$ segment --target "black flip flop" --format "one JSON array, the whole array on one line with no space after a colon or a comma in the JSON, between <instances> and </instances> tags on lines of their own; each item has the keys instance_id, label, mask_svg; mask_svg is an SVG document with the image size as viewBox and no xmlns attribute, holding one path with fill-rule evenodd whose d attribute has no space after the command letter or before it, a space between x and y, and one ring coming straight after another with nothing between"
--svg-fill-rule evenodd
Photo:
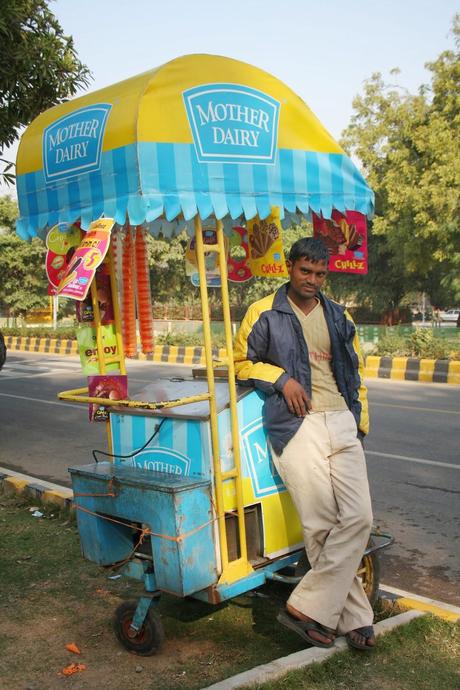
<instances>
[{"instance_id":1,"label":"black flip flop","mask_svg":"<svg viewBox=\"0 0 460 690\"><path fill-rule=\"evenodd\" d=\"M331 630L314 621L307 621L296 618L283 609L277 616L277 621L287 628L297 633L306 642L311 645L322 648L329 648L334 645L335 637L335 633ZM308 633L310 631L314 631L326 637L334 637L330 643L323 643L311 637Z\"/></svg>"},{"instance_id":2,"label":"black flip flop","mask_svg":"<svg viewBox=\"0 0 460 690\"><path fill-rule=\"evenodd\" d=\"M362 651L371 651L374 649L374 645L371 646L367 644L367 640L368 640L375 636L375 634L373 626L365 626L349 632L355 632L365 638L366 642L364 645L360 644L356 642L351 638L350 633L346 633L345 637L349 646L355 649Z\"/></svg>"}]
</instances>

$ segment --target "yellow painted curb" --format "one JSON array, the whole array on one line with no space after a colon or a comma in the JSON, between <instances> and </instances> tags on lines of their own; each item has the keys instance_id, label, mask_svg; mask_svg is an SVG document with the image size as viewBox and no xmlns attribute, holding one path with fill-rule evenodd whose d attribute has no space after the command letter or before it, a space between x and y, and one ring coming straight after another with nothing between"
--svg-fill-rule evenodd
<instances>
[{"instance_id":1,"label":"yellow painted curb","mask_svg":"<svg viewBox=\"0 0 460 690\"><path fill-rule=\"evenodd\" d=\"M448 376L448 383L453 384L460 384L460 361L450 361L449 365Z\"/></svg>"},{"instance_id":2,"label":"yellow painted curb","mask_svg":"<svg viewBox=\"0 0 460 690\"><path fill-rule=\"evenodd\" d=\"M64 509L72 511L73 507L73 493L72 489L53 484L39 479L18 473L19 477L14 475L17 473L9 474L7 468L0 468L0 493L2 492L6 495L27 495L34 500L37 500L44 504L53 505L58 509Z\"/></svg>"},{"instance_id":3,"label":"yellow painted curb","mask_svg":"<svg viewBox=\"0 0 460 690\"><path fill-rule=\"evenodd\" d=\"M61 508L67 508L70 502L71 502L71 498L67 498L60 493L56 491L52 490L44 490L41 499L44 503L50 503L58 506Z\"/></svg>"},{"instance_id":4,"label":"yellow painted curb","mask_svg":"<svg viewBox=\"0 0 460 690\"><path fill-rule=\"evenodd\" d=\"M392 360L391 370L390 374L390 378L394 380L404 380L406 372L407 364L407 357L394 357Z\"/></svg>"},{"instance_id":5,"label":"yellow painted curb","mask_svg":"<svg viewBox=\"0 0 460 690\"><path fill-rule=\"evenodd\" d=\"M398 604L408 609L414 609L432 614L451 622L457 622L460 618L460 614L452 612L439 606L419 601L420 600L402 597L397 599Z\"/></svg>"},{"instance_id":6,"label":"yellow painted curb","mask_svg":"<svg viewBox=\"0 0 460 690\"><path fill-rule=\"evenodd\" d=\"M419 380L423 382L432 382L436 361L437 360L431 359L421 359L420 361Z\"/></svg>"},{"instance_id":7,"label":"yellow painted curb","mask_svg":"<svg viewBox=\"0 0 460 690\"><path fill-rule=\"evenodd\" d=\"M364 375L369 378L378 377L378 373L380 362L380 357L374 356L369 356L365 358L365 364Z\"/></svg>"},{"instance_id":8,"label":"yellow painted curb","mask_svg":"<svg viewBox=\"0 0 460 690\"><path fill-rule=\"evenodd\" d=\"M14 477L6 477L3 481L3 489L6 494L11 494L15 493L19 494L23 494L29 482L26 480L19 479Z\"/></svg>"}]
</instances>

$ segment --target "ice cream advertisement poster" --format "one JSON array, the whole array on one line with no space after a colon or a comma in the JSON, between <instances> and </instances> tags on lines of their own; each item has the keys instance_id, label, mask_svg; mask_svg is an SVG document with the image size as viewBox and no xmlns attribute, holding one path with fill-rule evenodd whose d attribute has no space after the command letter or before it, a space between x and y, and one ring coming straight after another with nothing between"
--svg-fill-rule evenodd
<instances>
[{"instance_id":1,"label":"ice cream advertisement poster","mask_svg":"<svg viewBox=\"0 0 460 690\"><path fill-rule=\"evenodd\" d=\"M108 218L102 218L92 223L73 255L57 288L57 292L60 296L69 297L80 301L86 298L97 268L101 264L105 257L109 246L111 233L115 220Z\"/></svg>"},{"instance_id":2,"label":"ice cream advertisement poster","mask_svg":"<svg viewBox=\"0 0 460 690\"><path fill-rule=\"evenodd\" d=\"M367 274L368 268L367 231L366 218L363 214L353 211L348 211L344 214L333 209L331 220L313 214L313 222L314 236L322 240L328 248L329 254L329 270L335 272L362 274Z\"/></svg>"},{"instance_id":3,"label":"ice cream advertisement poster","mask_svg":"<svg viewBox=\"0 0 460 690\"><path fill-rule=\"evenodd\" d=\"M89 397L101 398L111 400L125 400L128 396L128 384L126 375L94 375L88 377L88 393ZM107 421L109 417L109 411L105 406L94 403L89 403L89 421L94 422Z\"/></svg>"},{"instance_id":4,"label":"ice cream advertisement poster","mask_svg":"<svg viewBox=\"0 0 460 690\"><path fill-rule=\"evenodd\" d=\"M74 253L81 240L81 231L78 224L70 225L66 223L59 223L51 228L48 232L46 238L46 243L47 251L45 263L45 268L48 280L48 294L55 295L59 284L63 278Z\"/></svg>"},{"instance_id":5,"label":"ice cream advertisement poster","mask_svg":"<svg viewBox=\"0 0 460 690\"><path fill-rule=\"evenodd\" d=\"M279 209L272 208L271 215L265 219L261 220L257 217L247 222L247 229L249 248L249 264L252 274L259 277L288 277L282 243L282 230L279 213Z\"/></svg>"},{"instance_id":6,"label":"ice cream advertisement poster","mask_svg":"<svg viewBox=\"0 0 460 690\"><path fill-rule=\"evenodd\" d=\"M81 324L76 332L79 354L82 368L82 372L86 375L95 375L99 374L99 364L97 347L96 328L91 325ZM114 324L101 325L102 335L103 355L116 357L118 354L117 339ZM106 365L107 371L113 372L119 370L119 363L113 362Z\"/></svg>"}]
</instances>

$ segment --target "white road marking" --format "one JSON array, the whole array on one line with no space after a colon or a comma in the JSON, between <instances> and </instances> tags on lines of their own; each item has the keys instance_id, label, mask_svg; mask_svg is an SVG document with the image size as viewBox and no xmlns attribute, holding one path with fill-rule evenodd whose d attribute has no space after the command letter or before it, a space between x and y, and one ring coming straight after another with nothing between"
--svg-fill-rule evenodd
<instances>
[{"instance_id":1,"label":"white road marking","mask_svg":"<svg viewBox=\"0 0 460 690\"><path fill-rule=\"evenodd\" d=\"M385 403L373 402L371 399L370 404L372 406L377 406L403 409L419 411L450 414L460 415L460 411L435 408L429 408L416 406L406 405L399 405L391 403Z\"/></svg>"},{"instance_id":2,"label":"white road marking","mask_svg":"<svg viewBox=\"0 0 460 690\"><path fill-rule=\"evenodd\" d=\"M44 404L56 405L76 408L80 410L84 409L82 405L78 405L56 400L56 401L52 400L40 399L24 396L10 394L0 393L0 396L10 398L22 400Z\"/></svg>"},{"instance_id":3,"label":"white road marking","mask_svg":"<svg viewBox=\"0 0 460 690\"><path fill-rule=\"evenodd\" d=\"M449 463L441 462L418 458L394 454L390 454L376 451L365 450L365 455L371 455L388 458L401 460L409 462L445 467L453 469L460 470L460 465L457 465Z\"/></svg>"},{"instance_id":4,"label":"white road marking","mask_svg":"<svg viewBox=\"0 0 460 690\"><path fill-rule=\"evenodd\" d=\"M449 463L441 462L401 455L385 453L382 452L366 450L366 455L370 455L416 463L444 467L452 469L460 470L460 465L457 465ZM10 398L40 403L70 407L76 408L81 410L82 406L65 402L48 400L10 394L0 393L0 396Z\"/></svg>"}]
</instances>

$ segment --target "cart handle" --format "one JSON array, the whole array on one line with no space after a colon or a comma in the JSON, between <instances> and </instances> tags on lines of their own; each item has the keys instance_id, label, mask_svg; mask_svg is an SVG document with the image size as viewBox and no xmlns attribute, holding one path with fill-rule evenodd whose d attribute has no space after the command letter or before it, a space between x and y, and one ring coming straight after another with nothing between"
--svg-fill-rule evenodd
<instances>
[{"instance_id":1,"label":"cart handle","mask_svg":"<svg viewBox=\"0 0 460 690\"><path fill-rule=\"evenodd\" d=\"M154 402L131 400L115 400L106 398L92 397L88 395L88 387L84 388L69 390L58 393L58 399L65 401L70 401L84 404L93 403L106 407L122 407L140 409L156 410L174 407L204 401L210 399L210 394L208 393L165 401Z\"/></svg>"}]
</instances>

